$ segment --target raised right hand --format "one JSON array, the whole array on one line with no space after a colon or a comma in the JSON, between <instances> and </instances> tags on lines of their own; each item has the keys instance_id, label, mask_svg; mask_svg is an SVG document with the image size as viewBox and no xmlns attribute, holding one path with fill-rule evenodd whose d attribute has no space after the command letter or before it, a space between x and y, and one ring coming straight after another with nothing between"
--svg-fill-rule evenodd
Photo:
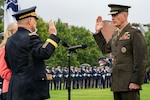
<instances>
[{"instance_id":1,"label":"raised right hand","mask_svg":"<svg viewBox=\"0 0 150 100\"><path fill-rule=\"evenodd\" d=\"M50 19L49 26L49 33L52 34L56 35L57 33L57 31L53 21L51 20Z\"/></svg>"},{"instance_id":2,"label":"raised right hand","mask_svg":"<svg viewBox=\"0 0 150 100\"><path fill-rule=\"evenodd\" d=\"M102 18L101 16L98 16L96 20L95 30L96 32L94 33L99 33L103 27L103 23Z\"/></svg>"}]
</instances>

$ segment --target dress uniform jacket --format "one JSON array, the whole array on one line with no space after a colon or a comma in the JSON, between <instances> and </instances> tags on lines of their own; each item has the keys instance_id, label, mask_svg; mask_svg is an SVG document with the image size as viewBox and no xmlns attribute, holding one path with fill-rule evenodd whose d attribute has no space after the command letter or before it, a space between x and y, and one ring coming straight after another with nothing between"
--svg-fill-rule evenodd
<instances>
[{"instance_id":1,"label":"dress uniform jacket","mask_svg":"<svg viewBox=\"0 0 150 100\"><path fill-rule=\"evenodd\" d=\"M135 83L140 85L143 84L146 66L147 66L148 59L147 48L146 43L142 34L140 30L133 28L129 23L128 25L124 27L119 36L118 37L117 31L113 34L112 39L107 43L104 38L101 32L97 34L93 35L100 49L103 53L112 53L113 61L113 66L112 79L112 83L111 90L115 92L124 91L129 91L129 83Z\"/></svg>"},{"instance_id":2,"label":"dress uniform jacket","mask_svg":"<svg viewBox=\"0 0 150 100\"><path fill-rule=\"evenodd\" d=\"M47 42L43 45L39 37L36 33L32 33L28 30L24 28L19 27L17 32L9 38L6 44L6 51L5 58L9 68L10 68L12 72L12 76L10 81L7 100L43 100L50 97L49 94L49 85L48 81L46 77L46 66L44 62L44 60L50 58L55 49L55 45L59 42L60 39L56 36L52 34L51 34L47 40Z\"/></svg>"}]
</instances>

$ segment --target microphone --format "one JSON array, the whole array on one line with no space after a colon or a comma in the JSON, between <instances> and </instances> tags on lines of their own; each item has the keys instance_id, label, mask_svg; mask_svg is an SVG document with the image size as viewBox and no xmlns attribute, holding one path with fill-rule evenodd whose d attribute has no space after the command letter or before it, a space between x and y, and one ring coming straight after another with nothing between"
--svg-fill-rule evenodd
<instances>
[{"instance_id":1,"label":"microphone","mask_svg":"<svg viewBox=\"0 0 150 100\"><path fill-rule=\"evenodd\" d=\"M66 49L70 50L74 50L79 48L83 49L87 47L87 45L85 44L81 44L83 45L71 46L70 46Z\"/></svg>"},{"instance_id":2,"label":"microphone","mask_svg":"<svg viewBox=\"0 0 150 100\"><path fill-rule=\"evenodd\" d=\"M71 47L64 41L62 41L62 45L65 47Z\"/></svg>"}]
</instances>

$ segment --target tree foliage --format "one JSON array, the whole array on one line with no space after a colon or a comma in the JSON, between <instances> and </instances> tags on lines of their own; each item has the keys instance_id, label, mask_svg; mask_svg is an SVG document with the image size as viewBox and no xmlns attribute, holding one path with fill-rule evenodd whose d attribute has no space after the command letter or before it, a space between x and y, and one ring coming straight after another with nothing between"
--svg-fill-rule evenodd
<instances>
[{"instance_id":1,"label":"tree foliage","mask_svg":"<svg viewBox=\"0 0 150 100\"><path fill-rule=\"evenodd\" d=\"M4 31L4 23L3 22L4 12L3 8L4 0L0 0L0 33Z\"/></svg>"},{"instance_id":2,"label":"tree foliage","mask_svg":"<svg viewBox=\"0 0 150 100\"><path fill-rule=\"evenodd\" d=\"M148 60L149 60L148 64L149 70L150 68L150 64L149 66L150 62L150 28L149 26L149 31L145 33L145 38L147 43L148 49L148 58L149 56Z\"/></svg>"},{"instance_id":3,"label":"tree foliage","mask_svg":"<svg viewBox=\"0 0 150 100\"><path fill-rule=\"evenodd\" d=\"M63 67L68 65L68 56L67 56L69 52L66 47L62 46L61 43L63 41L64 41L70 45L72 46L77 45L83 44L83 43L87 44L87 48L83 49L77 49L76 52L71 52L71 65L75 66L79 66L80 64L87 63L93 66L94 65L98 65L98 58L103 55L99 49L90 31L83 27L73 26L69 26L65 23L61 22L61 21L59 18L55 23L58 35L58 36L61 40L58 47L55 51L51 58L47 60L46 59L46 64L51 67L54 66L60 65L63 66ZM37 24L38 32L37 32L41 38L42 41L45 42L49 35L48 30L48 23L46 22L41 18L40 17L38 21L37 19ZM4 5L4 0L0 0L0 32L3 32L4 30L4 21L3 23L4 11L3 7ZM149 53L150 51L150 26L148 32L146 32L145 37L147 42L148 48ZM133 23L133 26L140 26L136 23ZM150 58L149 59L149 64L150 62ZM149 67L150 69L150 64ZM150 52L149 55L150 56Z\"/></svg>"},{"instance_id":4,"label":"tree foliage","mask_svg":"<svg viewBox=\"0 0 150 100\"><path fill-rule=\"evenodd\" d=\"M37 32L41 38L41 39L43 42L46 41L47 37L49 36L48 29L48 24L45 22L44 21L42 18L38 17L39 19L37 21L37 28L38 32Z\"/></svg>"},{"instance_id":5,"label":"tree foliage","mask_svg":"<svg viewBox=\"0 0 150 100\"><path fill-rule=\"evenodd\" d=\"M83 27L72 26L68 26L66 23L62 23L60 19L58 19L55 23L57 31L57 34L61 41L65 41L69 45L73 46L75 45L79 45L84 43L87 44L88 47L84 49L77 49L75 54L75 52L72 52L71 55L71 65L75 66L79 66L80 64L87 63L93 66L96 65L98 65L98 59L100 56L104 56L99 49L90 31ZM51 58L47 60L46 59L46 64L51 67L54 66L61 65L59 66L65 67L63 66L68 66L68 56L67 56L69 52L66 48L67 47L62 46L60 41L58 48L55 51ZM44 42L47 38L49 36L48 29L48 23L45 23L41 18L38 22L38 32L43 41ZM145 37L147 42L148 48L149 53L150 51L150 28L149 30L145 35ZM150 60L149 58L149 62L150 64ZM150 57L150 54L149 55Z\"/></svg>"},{"instance_id":6,"label":"tree foliage","mask_svg":"<svg viewBox=\"0 0 150 100\"><path fill-rule=\"evenodd\" d=\"M71 65L76 66L80 66L80 64L85 63L87 63L91 65L95 65L98 64L98 59L102 54L99 50L97 45L96 44L94 39L90 31L83 27L72 26L68 26L66 23L62 23L60 19L57 19L59 20L55 22L56 27L58 36L61 40L58 47L55 51L51 58L47 60L46 59L46 64L51 67L59 65L63 67L68 66L68 54L71 54ZM49 35L48 30L48 23L46 23L41 19L39 19L37 23L38 33L42 39L43 43L46 40ZM69 45L71 46L83 44L83 43L87 44L87 48L83 49L77 49L76 52L69 52L66 47L62 46L62 41L64 41Z\"/></svg>"},{"instance_id":7,"label":"tree foliage","mask_svg":"<svg viewBox=\"0 0 150 100\"><path fill-rule=\"evenodd\" d=\"M3 22L4 12L3 8L4 0L0 0L0 23L2 23Z\"/></svg>"}]
</instances>

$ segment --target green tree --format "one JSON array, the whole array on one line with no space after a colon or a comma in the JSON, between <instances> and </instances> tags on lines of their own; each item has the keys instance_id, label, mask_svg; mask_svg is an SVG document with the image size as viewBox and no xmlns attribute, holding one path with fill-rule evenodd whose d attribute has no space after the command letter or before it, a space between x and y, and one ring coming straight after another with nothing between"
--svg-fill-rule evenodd
<instances>
[{"instance_id":1,"label":"green tree","mask_svg":"<svg viewBox=\"0 0 150 100\"><path fill-rule=\"evenodd\" d=\"M3 6L4 2L4 0L0 0L0 6Z\"/></svg>"},{"instance_id":2,"label":"green tree","mask_svg":"<svg viewBox=\"0 0 150 100\"><path fill-rule=\"evenodd\" d=\"M41 39L44 43L49 35L48 30L48 23L44 22L44 21L41 17L37 17L39 18L37 21L37 30L38 28L37 32L41 38Z\"/></svg>"},{"instance_id":3,"label":"green tree","mask_svg":"<svg viewBox=\"0 0 150 100\"><path fill-rule=\"evenodd\" d=\"M98 48L98 47L90 31L83 27L71 26L71 27L66 24L67 23L62 23L60 19L58 19L55 23L58 35L58 36L61 40L58 47L55 51L53 55L52 55L50 59L46 60L46 64L51 67L59 65L63 67L68 65L68 56L67 56L69 52L66 47L62 46L62 41L64 41L70 45L72 46L82 44L84 43L87 44L87 48L78 50L77 48L76 53L71 51L71 65L76 66L78 66L83 63L90 63L88 64L93 65L98 64L98 58L103 55L102 54ZM49 35L48 30L48 23L44 22L42 18L39 18L39 20L37 22L38 33L41 38L43 42L45 42Z\"/></svg>"},{"instance_id":4,"label":"green tree","mask_svg":"<svg viewBox=\"0 0 150 100\"><path fill-rule=\"evenodd\" d=\"M87 48L80 50L77 51L77 61L79 61L79 64L88 63L91 65L95 65L96 62L97 64L99 56L103 55L102 54L98 48L98 47L93 37L94 36L92 36L90 31L83 27L78 27L72 26L71 29L72 33L71 33L74 38L73 46L74 45L83 44L83 43L87 44Z\"/></svg>"},{"instance_id":5,"label":"green tree","mask_svg":"<svg viewBox=\"0 0 150 100\"><path fill-rule=\"evenodd\" d=\"M4 0L0 0L0 33L4 31L4 23L3 22L4 12L3 8Z\"/></svg>"},{"instance_id":6,"label":"green tree","mask_svg":"<svg viewBox=\"0 0 150 100\"><path fill-rule=\"evenodd\" d=\"M65 23L62 23L60 19L57 20L59 21L55 22L55 23L58 35L59 38L60 36L61 41L58 48L56 50L53 56L49 59L49 63L48 63L49 65L52 64L51 66L55 66L60 65L64 67L65 66L67 66L68 62L68 58L67 56L68 52L65 47L64 47L60 44L62 44L62 41L64 41L70 44L72 44L73 36L71 36L71 30L67 27ZM71 62L72 60L71 64L74 65L75 63L79 63L76 61L75 62L76 57L75 56L77 55L74 55L74 57L71 57Z\"/></svg>"},{"instance_id":7,"label":"green tree","mask_svg":"<svg viewBox=\"0 0 150 100\"><path fill-rule=\"evenodd\" d=\"M145 33L145 38L147 42L148 50L149 54L148 52L149 56L148 54L149 59L147 60L149 61L148 64L149 69L150 67L149 63L150 65L150 28L149 26L149 31Z\"/></svg>"},{"instance_id":8,"label":"green tree","mask_svg":"<svg viewBox=\"0 0 150 100\"><path fill-rule=\"evenodd\" d=\"M3 22L4 12L3 8L4 0L0 0L0 23L2 23Z\"/></svg>"},{"instance_id":9,"label":"green tree","mask_svg":"<svg viewBox=\"0 0 150 100\"><path fill-rule=\"evenodd\" d=\"M66 42L70 45L72 46L82 44L84 43L87 44L87 48L83 49L78 49L77 48L76 53L73 53L72 51L71 56L71 65L78 66L83 63L89 63L91 65L97 64L98 60L99 57L103 55L102 54L98 48L98 47L90 31L83 27L72 26L70 27L60 21L60 18L56 23L57 32L59 33L58 35L62 40ZM67 55L69 51L67 50L66 49L66 48L61 45L56 49L54 56L55 60L53 58L53 61L57 62L54 64L58 64L62 66L67 66L68 64L68 60Z\"/></svg>"},{"instance_id":10,"label":"green tree","mask_svg":"<svg viewBox=\"0 0 150 100\"><path fill-rule=\"evenodd\" d=\"M4 22L0 23L0 33L4 31L4 23L2 23Z\"/></svg>"},{"instance_id":11,"label":"green tree","mask_svg":"<svg viewBox=\"0 0 150 100\"><path fill-rule=\"evenodd\" d=\"M139 23L132 23L132 26L137 27L139 27Z\"/></svg>"}]
</instances>

